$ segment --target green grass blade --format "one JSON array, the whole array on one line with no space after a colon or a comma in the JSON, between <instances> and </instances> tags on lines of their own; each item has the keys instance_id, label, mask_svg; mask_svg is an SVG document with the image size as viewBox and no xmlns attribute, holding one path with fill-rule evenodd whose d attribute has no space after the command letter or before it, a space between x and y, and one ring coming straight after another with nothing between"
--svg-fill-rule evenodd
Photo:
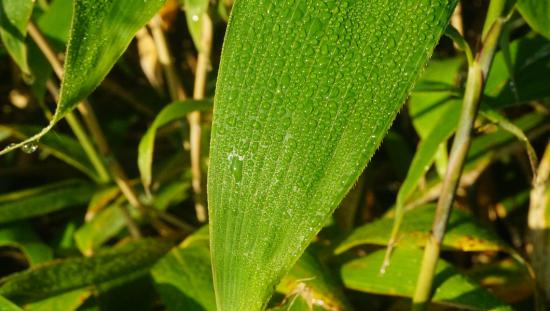
<instances>
[{"instance_id":1,"label":"green grass blade","mask_svg":"<svg viewBox=\"0 0 550 311\"><path fill-rule=\"evenodd\" d=\"M17 223L7 224L0 226L0 246L10 246L18 248L21 250L27 259L30 265L33 265L53 259L53 253L50 247L42 242L29 224L24 222L15 222Z\"/></svg>"},{"instance_id":2,"label":"green grass blade","mask_svg":"<svg viewBox=\"0 0 550 311\"><path fill-rule=\"evenodd\" d=\"M517 5L518 10L530 26L536 31L543 35L550 40L550 2L545 0L518 0Z\"/></svg>"},{"instance_id":3,"label":"green grass blade","mask_svg":"<svg viewBox=\"0 0 550 311\"><path fill-rule=\"evenodd\" d=\"M152 264L169 250L171 243L150 239L144 239L111 249L93 257L76 258L54 261L26 271L13 274L0 280L0 294L17 302L30 302L61 294L70 291L112 281L140 271L143 276Z\"/></svg>"},{"instance_id":4,"label":"green grass blade","mask_svg":"<svg viewBox=\"0 0 550 311\"><path fill-rule=\"evenodd\" d=\"M219 310L259 310L264 307L278 281L291 267L355 181L378 146L448 22L456 1L311 1L237 1L234 5L225 40L215 100L208 185L215 290Z\"/></svg>"},{"instance_id":5,"label":"green grass blade","mask_svg":"<svg viewBox=\"0 0 550 311\"><path fill-rule=\"evenodd\" d=\"M34 4L34 0L2 0L0 3L0 37L4 46L10 55L23 72L30 75L30 72L27 60L27 49L25 41L27 24L31 16Z\"/></svg>"},{"instance_id":6,"label":"green grass blade","mask_svg":"<svg viewBox=\"0 0 550 311\"><path fill-rule=\"evenodd\" d=\"M23 190L11 193L0 195L0 224L42 215L72 206L81 205L87 203L92 196L96 188L93 184L79 180L68 180L63 182L53 183L45 186Z\"/></svg>"},{"instance_id":7,"label":"green grass blade","mask_svg":"<svg viewBox=\"0 0 550 311\"><path fill-rule=\"evenodd\" d=\"M20 147L29 142L37 140L45 134L61 119L77 105L77 103L92 93L105 77L126 49L135 34L160 8L165 0L129 0L125 1L105 0L75 0L74 5L74 13L67 48L64 75L60 92L60 97L55 114L49 125L33 136L25 141L6 148L0 151L0 155Z\"/></svg>"},{"instance_id":8,"label":"green grass blade","mask_svg":"<svg viewBox=\"0 0 550 311\"><path fill-rule=\"evenodd\" d=\"M175 102L168 105L161 110L139 143L138 154L138 166L145 189L149 189L152 182L152 167L154 147L154 142L157 130L161 127L176 120L181 119L191 112L198 110L202 111L211 109L212 105L210 100L203 100L199 101L191 100L180 102Z\"/></svg>"},{"instance_id":9,"label":"green grass blade","mask_svg":"<svg viewBox=\"0 0 550 311\"><path fill-rule=\"evenodd\" d=\"M394 259L396 263L389 267L385 274L380 274L379 269L384 257L384 250L377 251L366 256L349 262L342 267L341 273L344 284L349 288L370 293L395 296L412 297L418 275L422 257L422 250L414 249L396 249ZM432 302L454 307L478 310L513 310L478 284L461 275L453 266L443 260L439 260L434 281L436 290L432 298Z\"/></svg>"}]
</instances>

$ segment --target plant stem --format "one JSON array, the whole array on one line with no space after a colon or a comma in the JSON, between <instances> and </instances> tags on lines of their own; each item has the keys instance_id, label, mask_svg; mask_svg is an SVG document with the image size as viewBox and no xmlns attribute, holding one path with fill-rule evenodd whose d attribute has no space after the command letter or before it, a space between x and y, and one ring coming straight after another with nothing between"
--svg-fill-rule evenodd
<instances>
[{"instance_id":1,"label":"plant stem","mask_svg":"<svg viewBox=\"0 0 550 311\"><path fill-rule=\"evenodd\" d=\"M201 157L201 114L198 110L189 114L191 155L191 165L193 178L192 182L192 186L194 190L196 203L195 206L197 218L201 223L207 221L206 198L203 188ZM206 12L202 17L201 33L202 35L199 49L194 86L193 98L197 100L204 99L207 79L210 65L210 56L212 43L213 31L212 21Z\"/></svg>"},{"instance_id":2,"label":"plant stem","mask_svg":"<svg viewBox=\"0 0 550 311\"><path fill-rule=\"evenodd\" d=\"M531 190L528 216L529 238L533 249L530 255L534 269L536 273L535 296L535 310L546 310L550 302L550 269L547 263L550 252L549 214L550 204L550 141L548 141L537 171L536 178L533 189Z\"/></svg>"},{"instance_id":3,"label":"plant stem","mask_svg":"<svg viewBox=\"0 0 550 311\"><path fill-rule=\"evenodd\" d=\"M476 62L469 69L464 101L460 119L456 135L451 150L448 166L443 183L441 194L438 202L432 230L426 246L419 276L413 300L413 310L424 310L429 300L434 276L442 242L456 191L470 143L471 133L481 95L483 79L481 68Z\"/></svg>"},{"instance_id":4,"label":"plant stem","mask_svg":"<svg viewBox=\"0 0 550 311\"><path fill-rule=\"evenodd\" d=\"M195 198L195 207L197 219L201 222L207 221L206 201L203 189L203 176L201 162L201 116L200 112L193 112L188 115L188 120L190 127L190 153L192 177L192 186ZM160 25L160 17L156 16L150 24L151 30L159 56L159 60L165 73L171 100L185 100L187 97L175 69L166 39ZM208 14L204 14L201 19L203 21L201 27L202 38L201 39L201 46L197 48L199 52L197 62L196 72L193 95L193 99L203 99L205 95L205 90L209 67L210 67L210 53L212 41L213 26L210 18Z\"/></svg>"},{"instance_id":5,"label":"plant stem","mask_svg":"<svg viewBox=\"0 0 550 311\"><path fill-rule=\"evenodd\" d=\"M78 120L74 113L70 112L66 116L65 118L71 129L77 138L83 148L91 163L97 171L99 179L98 182L102 184L105 184L109 182L111 178L104 163L92 143L88 135ZM48 80L47 85L48 90L56 100L59 96L58 90L52 82Z\"/></svg>"},{"instance_id":6,"label":"plant stem","mask_svg":"<svg viewBox=\"0 0 550 311\"><path fill-rule=\"evenodd\" d=\"M485 79L490 68L505 19L497 18L485 36L482 46L474 62L469 65L468 75L466 85L462 110L457 130L451 150L449 162L443 182L440 197L438 201L432 229L426 245L413 299L412 311L426 310L431 295L433 282L442 243L454 199L470 144L472 127L476 117L479 103L483 93ZM493 4L500 1L492 1Z\"/></svg>"},{"instance_id":7,"label":"plant stem","mask_svg":"<svg viewBox=\"0 0 550 311\"><path fill-rule=\"evenodd\" d=\"M130 204L138 209L144 215L146 215L146 210L140 202L137 195L134 190L130 185L126 176L119 163L112 155L108 144L96 118L90 106L86 101L83 101L77 106L84 120L98 147L99 152L104 159L108 159L108 168L115 181ZM63 78L63 66L56 56L54 51L34 23L30 22L28 26L28 31L30 35L47 58L59 79ZM93 156L88 154L92 163L97 162L103 163L100 159L95 149L91 147L91 143L74 116L69 116L67 120L72 127L76 125L75 135L80 139L87 141L82 145L84 149L93 154ZM138 227L131 217L125 217L129 230L133 237L137 238L141 237ZM57 98L59 93L56 89L53 93ZM105 169L104 166L101 170Z\"/></svg>"}]
</instances>

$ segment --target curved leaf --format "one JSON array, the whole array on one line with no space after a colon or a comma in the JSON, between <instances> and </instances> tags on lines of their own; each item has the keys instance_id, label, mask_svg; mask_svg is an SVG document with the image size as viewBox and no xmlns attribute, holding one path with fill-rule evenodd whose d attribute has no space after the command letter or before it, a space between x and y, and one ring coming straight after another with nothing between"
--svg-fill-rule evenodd
<instances>
[{"instance_id":1,"label":"curved leaf","mask_svg":"<svg viewBox=\"0 0 550 311\"><path fill-rule=\"evenodd\" d=\"M175 102L170 104L163 108L140 141L138 152L138 166L143 184L146 189L150 188L152 181L152 167L154 146L154 142L157 130L159 128L178 119L184 118L188 113L198 110L206 110L211 108L211 100L205 100L197 101L193 100L189 100L181 102Z\"/></svg>"},{"instance_id":2,"label":"curved leaf","mask_svg":"<svg viewBox=\"0 0 550 311\"><path fill-rule=\"evenodd\" d=\"M341 272L344 284L351 289L378 294L407 297L412 297L420 268L423 251L417 249L396 249L393 258L396 264L392 264L383 275L378 272L384 258L384 250L378 251L361 258L351 261L343 266ZM464 308L476 310L513 310L478 284L459 274L453 266L443 260L439 260L434 281L435 292L432 298L432 302L460 308Z\"/></svg>"},{"instance_id":3,"label":"curved leaf","mask_svg":"<svg viewBox=\"0 0 550 311\"><path fill-rule=\"evenodd\" d=\"M33 0L2 0L0 3L0 37L6 49L11 56L24 73L30 74L27 58L27 49L25 41L27 25L32 13L34 2Z\"/></svg>"},{"instance_id":4,"label":"curved leaf","mask_svg":"<svg viewBox=\"0 0 550 311\"><path fill-rule=\"evenodd\" d=\"M435 0L428 3L413 1L335 1L288 1L237 1L234 5L224 44L215 100L208 184L214 281L218 308L224 310L259 310L264 307L278 281L291 267L355 181L378 146L448 22L457 1Z\"/></svg>"},{"instance_id":5,"label":"curved leaf","mask_svg":"<svg viewBox=\"0 0 550 311\"><path fill-rule=\"evenodd\" d=\"M0 246L13 246L19 248L25 255L30 265L33 265L53 259L53 253L49 246L41 242L39 238L30 226L26 223L22 222L10 224L0 226Z\"/></svg>"},{"instance_id":6,"label":"curved leaf","mask_svg":"<svg viewBox=\"0 0 550 311\"><path fill-rule=\"evenodd\" d=\"M149 267L159 258L169 250L171 244L166 242L152 239L144 239L111 249L93 257L76 258L54 261L26 271L13 274L0 280L0 294L17 302L24 301L34 301L61 294L73 290L111 281L138 272L145 274Z\"/></svg>"},{"instance_id":7,"label":"curved leaf","mask_svg":"<svg viewBox=\"0 0 550 311\"><path fill-rule=\"evenodd\" d=\"M6 148L0 151L0 155L20 147L29 142L37 140L47 133L53 126L77 105L77 103L92 93L105 77L126 49L135 34L160 8L165 0L130 0L126 1L106 0L75 0L74 5L74 13L69 38L64 69L64 75L60 92L60 96L56 111L49 125L36 134L25 141Z\"/></svg>"}]
</instances>

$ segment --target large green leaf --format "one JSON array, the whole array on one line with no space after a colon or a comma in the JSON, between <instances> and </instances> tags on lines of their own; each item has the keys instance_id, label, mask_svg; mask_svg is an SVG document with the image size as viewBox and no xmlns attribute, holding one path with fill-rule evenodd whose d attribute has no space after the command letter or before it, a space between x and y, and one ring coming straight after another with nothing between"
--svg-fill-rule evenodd
<instances>
[{"instance_id":1,"label":"large green leaf","mask_svg":"<svg viewBox=\"0 0 550 311\"><path fill-rule=\"evenodd\" d=\"M540 33L546 37L546 38L550 39L550 2L546 0L518 0L517 5L519 11L530 26L536 31Z\"/></svg>"},{"instance_id":2,"label":"large green leaf","mask_svg":"<svg viewBox=\"0 0 550 311\"><path fill-rule=\"evenodd\" d=\"M171 244L166 242L152 239L144 239L109 250L92 257L76 258L54 261L26 271L13 274L0 280L0 294L17 302L27 301L34 301L57 295L77 289L91 286L125 277L129 275L137 276L145 274L154 262L169 250Z\"/></svg>"},{"instance_id":3,"label":"large green leaf","mask_svg":"<svg viewBox=\"0 0 550 311\"><path fill-rule=\"evenodd\" d=\"M395 262L387 270L385 274L380 274L379 268L384 258L384 250L378 251L361 258L352 261L344 265L341 272L344 284L351 289L372 293L395 296L412 297L420 268L423 253L420 249L396 249L393 258ZM512 310L480 285L459 274L453 266L443 260L439 260L434 281L435 292L432 298L433 302L460 308L479 310Z\"/></svg>"},{"instance_id":4,"label":"large green leaf","mask_svg":"<svg viewBox=\"0 0 550 311\"><path fill-rule=\"evenodd\" d=\"M0 3L0 37L5 48L24 73L30 74L27 58L27 50L25 41L27 24L30 18L32 12L34 1L32 0L2 0Z\"/></svg>"},{"instance_id":5,"label":"large green leaf","mask_svg":"<svg viewBox=\"0 0 550 311\"><path fill-rule=\"evenodd\" d=\"M259 310L264 307L278 281L291 267L352 185L382 140L447 23L457 1L437 0L428 3L413 1L334 1L237 1L234 5L225 40L215 100L208 184L214 278L218 308L225 310Z\"/></svg>"},{"instance_id":6,"label":"large green leaf","mask_svg":"<svg viewBox=\"0 0 550 311\"><path fill-rule=\"evenodd\" d=\"M463 211L457 209L453 209L443 243L443 249L466 251L501 251L510 249L495 233L477 222L471 215ZM435 205L427 205L425 206L416 208L406 212L400 232L396 239L399 246L417 247L424 246L429 235L432 225L435 212ZM341 253L355 246L365 244L386 245L391 233L387 230L391 225L394 220L390 217L385 217L365 225L358 228L337 247L336 252Z\"/></svg>"},{"instance_id":7,"label":"large green leaf","mask_svg":"<svg viewBox=\"0 0 550 311\"><path fill-rule=\"evenodd\" d=\"M67 181L59 182L35 188L0 195L0 224L22 219L38 216L72 206L85 204L91 197L96 187L92 184L79 180L69 180Z\"/></svg>"},{"instance_id":8,"label":"large green leaf","mask_svg":"<svg viewBox=\"0 0 550 311\"><path fill-rule=\"evenodd\" d=\"M0 246L10 246L19 248L25 255L30 265L33 265L53 259L53 252L47 245L40 241L40 239L29 224L22 222L0 225Z\"/></svg>"},{"instance_id":9,"label":"large green leaf","mask_svg":"<svg viewBox=\"0 0 550 311\"><path fill-rule=\"evenodd\" d=\"M198 110L206 110L211 108L211 100L205 100L199 101L191 100L180 102L175 102L168 105L161 110L139 143L138 156L138 166L144 187L148 190L151 185L152 179L152 168L154 145L157 129L165 125L178 119L184 118L188 113Z\"/></svg>"},{"instance_id":10,"label":"large green leaf","mask_svg":"<svg viewBox=\"0 0 550 311\"><path fill-rule=\"evenodd\" d=\"M55 114L49 125L33 136L25 141L6 148L0 151L0 155L22 146L26 143L39 139L53 127L61 118L75 107L77 103L92 93L105 77L126 49L135 34L159 9L166 0L130 0L126 1L106 0L75 0L74 5L74 12L67 49L64 73L59 100Z\"/></svg>"}]
</instances>

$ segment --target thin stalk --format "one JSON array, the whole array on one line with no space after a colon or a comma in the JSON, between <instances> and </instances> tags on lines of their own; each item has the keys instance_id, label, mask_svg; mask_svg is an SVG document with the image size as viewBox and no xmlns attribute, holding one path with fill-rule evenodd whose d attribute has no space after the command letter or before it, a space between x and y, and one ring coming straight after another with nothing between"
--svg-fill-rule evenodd
<instances>
[{"instance_id":1,"label":"thin stalk","mask_svg":"<svg viewBox=\"0 0 550 311\"><path fill-rule=\"evenodd\" d=\"M201 140L202 133L201 124L201 116L200 112L193 112L188 115L188 120L190 127L190 153L192 177L192 186L195 198L195 207L197 219L201 222L207 221L206 200L203 188L203 175L201 163ZM160 62L165 74L171 99L174 100L185 100L187 97L175 69L170 51L163 31L160 25L160 17L156 16L150 24L151 31L158 53ZM210 65L210 53L212 42L213 28L211 20L207 13L202 18L202 31L201 46L197 48L199 52L197 62L196 72L193 95L193 99L203 99L205 96L205 90L208 73Z\"/></svg>"},{"instance_id":2,"label":"thin stalk","mask_svg":"<svg viewBox=\"0 0 550 311\"><path fill-rule=\"evenodd\" d=\"M84 130L78 120L72 112L66 115L66 119L73 132L82 146L88 158L98 174L100 184L109 182L110 177L104 164L101 160L89 137ZM49 45L47 41L32 21L28 26L28 33L35 42L50 63L56 75L60 77L63 73L63 69L53 50ZM57 100L59 93L50 81L48 81L47 86L48 89Z\"/></svg>"},{"instance_id":3,"label":"thin stalk","mask_svg":"<svg viewBox=\"0 0 550 311\"><path fill-rule=\"evenodd\" d=\"M548 229L550 226L548 222L548 210L550 207L550 139L546 147L540 162L534 187L531 191L528 217L529 235L529 239L533 249L530 255L533 266L537 276L535 287L535 310L547 310L550 302L550 288L549 284L550 276L550 270L547 263L550 252L550 234Z\"/></svg>"},{"instance_id":4,"label":"thin stalk","mask_svg":"<svg viewBox=\"0 0 550 311\"><path fill-rule=\"evenodd\" d=\"M91 163L95 168L99 178L99 183L104 184L109 182L111 178L104 163L98 153L88 135L77 118L71 111L65 118L89 159ZM47 88L51 95L57 100L59 96L58 90L52 82L48 80L47 84Z\"/></svg>"},{"instance_id":5,"label":"thin stalk","mask_svg":"<svg viewBox=\"0 0 550 311\"><path fill-rule=\"evenodd\" d=\"M198 110L189 114L190 132L191 158L191 165L193 178L192 185L195 195L195 206L197 218L201 223L207 221L206 198L203 188L203 184L201 158L201 114ZM210 68L210 56L212 43L213 31L212 22L208 14L205 13L202 18L201 32L202 36L200 42L201 46L199 48L194 85L193 98L197 100L204 99L209 68Z\"/></svg>"},{"instance_id":6,"label":"thin stalk","mask_svg":"<svg viewBox=\"0 0 550 311\"><path fill-rule=\"evenodd\" d=\"M85 122L97 145L99 152L104 159L109 159L108 168L115 181L130 204L138 209L144 215L146 215L146 210L140 202L137 195L134 190L130 185L128 179L119 163L112 155L108 144L96 118L89 104L85 100L77 106ZM47 58L59 79L63 78L63 67L50 45L34 24L31 21L28 26L28 31L30 35ZM130 232L133 237L137 238L141 237L141 233L137 230L138 226L134 223L132 218L125 218ZM92 142L86 141L83 145L84 149L93 150L94 155L90 160L102 162L97 154L95 149L90 146ZM75 135L88 138L79 124ZM66 120L74 127L78 122L74 115ZM60 94L57 90L53 94Z\"/></svg>"},{"instance_id":7,"label":"thin stalk","mask_svg":"<svg viewBox=\"0 0 550 311\"><path fill-rule=\"evenodd\" d=\"M438 201L432 229L426 245L413 299L412 311L426 310L431 297L433 281L443 239L457 189L471 141L471 132L477 113L484 86L484 82L491 65L505 19L497 18L485 36L482 47L473 63L469 67L461 115L451 150L449 162L443 182L440 196ZM498 1L492 1L491 5L498 6Z\"/></svg>"},{"instance_id":8,"label":"thin stalk","mask_svg":"<svg viewBox=\"0 0 550 311\"><path fill-rule=\"evenodd\" d=\"M413 306L412 310L425 310L431 294L433 280L443 238L458 184L463 168L465 159L468 152L471 138L471 132L477 111L483 87L483 78L481 68L476 62L469 69L463 106L457 132L451 150L448 167L444 179L440 198L438 202L432 230L425 249L419 277L417 281L416 290L413 299Z\"/></svg>"}]
</instances>

